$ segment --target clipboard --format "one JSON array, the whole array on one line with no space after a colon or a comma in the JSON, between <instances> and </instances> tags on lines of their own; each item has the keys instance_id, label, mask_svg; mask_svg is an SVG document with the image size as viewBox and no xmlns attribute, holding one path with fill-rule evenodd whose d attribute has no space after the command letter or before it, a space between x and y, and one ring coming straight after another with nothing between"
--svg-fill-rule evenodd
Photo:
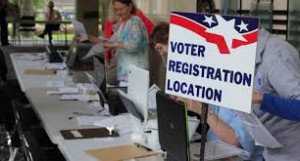
<instances>
[{"instance_id":1,"label":"clipboard","mask_svg":"<svg viewBox=\"0 0 300 161\"><path fill-rule=\"evenodd\" d=\"M135 144L131 145L129 145L112 147L100 149L96 149L86 150L85 152L90 155L102 161L121 161L130 159L135 158L139 158L151 156L159 154L158 152L152 151L148 149L140 147Z\"/></svg>"},{"instance_id":2,"label":"clipboard","mask_svg":"<svg viewBox=\"0 0 300 161\"><path fill-rule=\"evenodd\" d=\"M109 137L117 137L120 135L115 131L113 131L111 135L110 135L109 131L105 128L92 128L88 129L74 129L60 130L61 135L62 133L63 138L67 140L76 139L94 138Z\"/></svg>"}]
</instances>

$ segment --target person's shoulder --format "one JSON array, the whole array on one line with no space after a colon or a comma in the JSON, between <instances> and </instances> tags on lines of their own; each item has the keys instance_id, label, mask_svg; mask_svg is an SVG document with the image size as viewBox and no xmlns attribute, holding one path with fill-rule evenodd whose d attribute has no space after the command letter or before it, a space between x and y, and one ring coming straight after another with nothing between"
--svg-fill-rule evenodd
<instances>
[{"instance_id":1,"label":"person's shoulder","mask_svg":"<svg viewBox=\"0 0 300 161\"><path fill-rule=\"evenodd\" d=\"M278 56L283 57L290 57L291 55L296 56L300 55L299 54L296 48L290 44L290 43L283 39L277 36L271 35L267 43L267 44L271 50L272 49L275 52L272 54L277 53Z\"/></svg>"},{"instance_id":2,"label":"person's shoulder","mask_svg":"<svg viewBox=\"0 0 300 161\"><path fill-rule=\"evenodd\" d=\"M295 47L294 47L288 42L279 36L270 34L269 32L263 29L262 28L259 32L259 39L262 39L258 42L264 44L263 47L264 45L263 49L264 57L268 57L270 59L271 57L275 58L282 57L282 58L286 57L297 56L299 55L298 52Z\"/></svg>"},{"instance_id":3,"label":"person's shoulder","mask_svg":"<svg viewBox=\"0 0 300 161\"><path fill-rule=\"evenodd\" d=\"M132 15L131 20L132 18L132 21L142 22L140 18L136 15Z\"/></svg>"}]
</instances>

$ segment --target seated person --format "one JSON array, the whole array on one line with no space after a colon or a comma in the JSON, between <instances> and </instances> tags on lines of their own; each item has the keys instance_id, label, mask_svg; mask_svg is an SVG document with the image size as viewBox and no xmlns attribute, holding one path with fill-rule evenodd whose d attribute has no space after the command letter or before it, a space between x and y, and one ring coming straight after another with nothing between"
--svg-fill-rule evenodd
<instances>
[{"instance_id":1,"label":"seated person","mask_svg":"<svg viewBox=\"0 0 300 161\"><path fill-rule=\"evenodd\" d=\"M207 140L210 141L219 139L234 146L241 148L251 153L251 160L255 161L259 161L263 160L262 156L258 155L254 151L254 142L248 132L246 128L243 126L241 121L235 111L230 109L217 107L219 106L210 105L208 115L207 121L210 128L207 134ZM151 46L160 54L165 62L167 61L168 51L168 45L169 23L159 23L153 31L150 37ZM201 115L202 103L195 101L183 99L179 99L187 103L189 110L194 112Z\"/></svg>"},{"instance_id":2,"label":"seated person","mask_svg":"<svg viewBox=\"0 0 300 161\"><path fill-rule=\"evenodd\" d=\"M59 30L60 27L61 15L58 11L54 9L54 5L53 1L49 1L48 6L48 10L45 15L46 22L44 31L43 32L43 33L39 35L39 37L44 39L45 34L48 34L49 42L50 45L52 45L52 31Z\"/></svg>"}]
</instances>

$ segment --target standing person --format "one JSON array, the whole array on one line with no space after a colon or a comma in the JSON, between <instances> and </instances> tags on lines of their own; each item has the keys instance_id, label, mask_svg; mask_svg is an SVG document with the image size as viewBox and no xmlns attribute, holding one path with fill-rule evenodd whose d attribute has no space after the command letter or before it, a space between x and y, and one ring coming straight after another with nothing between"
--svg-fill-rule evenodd
<instances>
[{"instance_id":1,"label":"standing person","mask_svg":"<svg viewBox=\"0 0 300 161\"><path fill-rule=\"evenodd\" d=\"M104 29L105 37L107 38L111 38L111 37L116 31L118 27L118 23L120 20L120 19L116 13L114 12L113 5L113 1L111 0L109 4L108 15L107 19L105 21ZM116 62L116 58L114 55L114 50L109 50L107 51L106 51L105 55L107 67L108 74L109 73L111 74L107 75L107 82L112 85L116 84ZM135 15L139 17L146 27L148 35L150 35L150 34L154 28L154 24L145 16L141 10L137 8ZM132 4L136 5L134 0Z\"/></svg>"},{"instance_id":2,"label":"standing person","mask_svg":"<svg viewBox=\"0 0 300 161\"><path fill-rule=\"evenodd\" d=\"M45 27L45 28L42 34L39 35L40 38L44 39L45 34L48 34L49 42L50 45L52 45L52 31L55 30L59 30L61 18L61 16L60 12L54 9L54 3L53 1L49 1L48 5L48 9L45 15L46 22Z\"/></svg>"},{"instance_id":3,"label":"standing person","mask_svg":"<svg viewBox=\"0 0 300 161\"><path fill-rule=\"evenodd\" d=\"M2 46L4 46L9 45L8 36L8 24L6 19L7 17L6 9L7 11L8 0L0 0L0 22L1 38L1 42Z\"/></svg>"},{"instance_id":4,"label":"standing person","mask_svg":"<svg viewBox=\"0 0 300 161\"><path fill-rule=\"evenodd\" d=\"M116 31L110 39L110 42L104 42L100 41L97 37L91 36L89 38L90 41L94 43L105 47L111 49L115 49L115 54L117 61L117 82L128 82L128 67L132 64L144 69L148 69L148 36L146 28L142 21L135 15L137 9L135 5L132 0L112 0L114 11L117 16L120 17L121 21L117 23L118 27Z\"/></svg>"},{"instance_id":5,"label":"standing person","mask_svg":"<svg viewBox=\"0 0 300 161\"><path fill-rule=\"evenodd\" d=\"M285 41L272 35L264 29L260 29L256 56L256 73L254 86L254 90L263 93L271 94L285 98L300 99L300 60L298 51L295 48ZM254 108L254 112L269 131L283 146L282 148L272 149L266 147L263 154L266 161L300 161L300 156L299 152L300 146L300 122L290 121L260 110L261 106L264 105L257 104L255 106L260 108Z\"/></svg>"}]
</instances>

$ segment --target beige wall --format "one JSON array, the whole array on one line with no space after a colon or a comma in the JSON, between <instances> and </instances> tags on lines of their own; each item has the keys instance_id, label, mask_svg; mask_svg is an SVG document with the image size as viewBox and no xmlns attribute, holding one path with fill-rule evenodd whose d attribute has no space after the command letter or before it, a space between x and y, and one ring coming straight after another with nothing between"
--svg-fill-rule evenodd
<instances>
[{"instance_id":1,"label":"beige wall","mask_svg":"<svg viewBox=\"0 0 300 161\"><path fill-rule=\"evenodd\" d=\"M88 34L93 35L98 35L98 23L99 25L98 18L99 20L98 15L100 14L94 15L97 17L88 16L88 14L92 14L92 12L98 12L99 3L98 0L76 0L76 19L79 21L83 22L86 28Z\"/></svg>"},{"instance_id":2,"label":"beige wall","mask_svg":"<svg viewBox=\"0 0 300 161\"><path fill-rule=\"evenodd\" d=\"M173 11L190 12L196 12L196 0L136 0L138 7L155 23L161 21L169 21L169 13Z\"/></svg>"}]
</instances>

